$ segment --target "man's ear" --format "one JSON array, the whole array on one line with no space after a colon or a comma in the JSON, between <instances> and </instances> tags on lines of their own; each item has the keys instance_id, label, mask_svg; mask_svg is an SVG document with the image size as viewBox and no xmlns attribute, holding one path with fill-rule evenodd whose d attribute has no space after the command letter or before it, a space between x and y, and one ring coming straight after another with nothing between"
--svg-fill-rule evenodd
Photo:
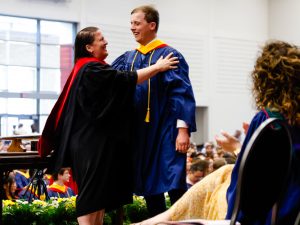
<instances>
[{"instance_id":1,"label":"man's ear","mask_svg":"<svg viewBox=\"0 0 300 225\"><path fill-rule=\"evenodd\" d=\"M150 22L150 29L152 30L156 30L156 28L157 24L154 22Z\"/></svg>"}]
</instances>

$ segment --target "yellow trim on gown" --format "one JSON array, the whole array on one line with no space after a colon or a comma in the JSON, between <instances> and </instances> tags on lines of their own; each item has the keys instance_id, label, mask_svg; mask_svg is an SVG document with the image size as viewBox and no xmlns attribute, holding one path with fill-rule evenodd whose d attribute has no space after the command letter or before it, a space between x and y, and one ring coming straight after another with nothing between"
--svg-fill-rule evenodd
<instances>
[{"instance_id":1,"label":"yellow trim on gown","mask_svg":"<svg viewBox=\"0 0 300 225\"><path fill-rule=\"evenodd\" d=\"M231 173L235 164L229 164L222 167L212 173L208 175L202 180L191 187L170 209L170 220L175 221L189 219L195 219L220 220L224 219L226 215L227 211L227 204L226 195L231 179Z\"/></svg>"},{"instance_id":2,"label":"yellow trim on gown","mask_svg":"<svg viewBox=\"0 0 300 225\"><path fill-rule=\"evenodd\" d=\"M140 44L137 48L136 50L145 55L146 54L153 50L154 50L159 46L164 44L166 43L158 39L155 40L149 43L145 46Z\"/></svg>"}]
</instances>

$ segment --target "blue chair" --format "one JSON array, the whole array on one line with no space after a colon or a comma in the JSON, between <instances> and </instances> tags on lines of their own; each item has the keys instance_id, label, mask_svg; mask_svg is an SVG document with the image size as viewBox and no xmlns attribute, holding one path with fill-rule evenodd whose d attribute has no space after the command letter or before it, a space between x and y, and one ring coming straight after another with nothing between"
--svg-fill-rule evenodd
<instances>
[{"instance_id":1,"label":"blue chair","mask_svg":"<svg viewBox=\"0 0 300 225\"><path fill-rule=\"evenodd\" d=\"M265 224L267 217L272 209L272 219L271 224L275 225L277 221L277 213L282 195L285 191L291 166L292 150L292 143L289 130L285 121L277 118L269 118L260 125L253 134L248 144L242 157L238 175L237 189L235 203L231 220L230 225L235 225L240 213L242 213L242 220L238 221L243 225L253 225L255 221L259 221L260 224Z\"/></svg>"}]
</instances>

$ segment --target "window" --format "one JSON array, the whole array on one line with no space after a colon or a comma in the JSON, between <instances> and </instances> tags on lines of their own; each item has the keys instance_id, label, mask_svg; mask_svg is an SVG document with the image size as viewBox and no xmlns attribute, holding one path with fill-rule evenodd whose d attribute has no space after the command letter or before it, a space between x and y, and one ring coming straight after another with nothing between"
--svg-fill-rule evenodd
<instances>
[{"instance_id":1,"label":"window","mask_svg":"<svg viewBox=\"0 0 300 225\"><path fill-rule=\"evenodd\" d=\"M12 135L13 126L25 120L28 126L24 127L29 133L31 132L29 124L34 123L39 125L39 130L42 130L47 117L51 110L73 66L73 42L76 31L76 24L69 22L51 21L39 19L28 18L24 18L0 15L0 102L1 106L0 115L1 127L0 131L2 136L8 135Z\"/></svg>"}]
</instances>

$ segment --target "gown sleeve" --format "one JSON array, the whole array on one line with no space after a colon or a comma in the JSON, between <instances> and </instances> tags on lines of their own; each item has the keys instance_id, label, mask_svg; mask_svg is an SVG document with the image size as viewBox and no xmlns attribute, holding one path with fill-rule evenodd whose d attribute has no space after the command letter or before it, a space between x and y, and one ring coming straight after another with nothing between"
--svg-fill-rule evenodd
<instances>
[{"instance_id":1,"label":"gown sleeve","mask_svg":"<svg viewBox=\"0 0 300 225\"><path fill-rule=\"evenodd\" d=\"M189 72L189 67L183 56L179 52L172 50L174 56L178 57L180 62L177 69L168 70L164 76L164 81L166 82L166 86L169 86L170 90L169 95L171 109L172 113L177 117L175 118L185 121L189 127L190 132L196 132L195 115L195 100L191 83L188 76Z\"/></svg>"},{"instance_id":2,"label":"gown sleeve","mask_svg":"<svg viewBox=\"0 0 300 225\"><path fill-rule=\"evenodd\" d=\"M126 63L128 56L129 52L125 52L125 53L121 55L117 58L115 59L111 65L114 69L121 70L123 70L121 71L127 70L126 67Z\"/></svg>"},{"instance_id":3,"label":"gown sleeve","mask_svg":"<svg viewBox=\"0 0 300 225\"><path fill-rule=\"evenodd\" d=\"M86 69L82 78L82 81L78 91L78 96L77 96L79 104L82 110L90 116L95 119L103 119L106 115L111 113L113 114L117 113L121 110L128 105L132 104L133 100L133 96L137 80L137 72L130 72L115 70L111 66L107 65L103 65L98 63L91 63Z\"/></svg>"}]
</instances>

